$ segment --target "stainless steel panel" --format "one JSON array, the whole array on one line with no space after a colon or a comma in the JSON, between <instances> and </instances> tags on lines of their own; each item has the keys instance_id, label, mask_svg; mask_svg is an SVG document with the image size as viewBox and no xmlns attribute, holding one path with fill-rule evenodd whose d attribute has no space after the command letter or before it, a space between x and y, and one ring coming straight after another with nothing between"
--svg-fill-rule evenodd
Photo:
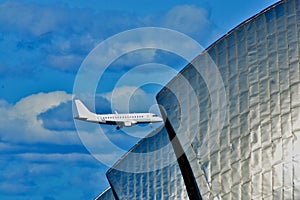
<instances>
[{"instance_id":1,"label":"stainless steel panel","mask_svg":"<svg viewBox=\"0 0 300 200\"><path fill-rule=\"evenodd\" d=\"M115 191L119 199L134 199L138 200L143 199L186 199L188 198L181 172L175 158L175 155L172 147L169 142L168 135L164 127L162 130L153 133L148 137L143 139L114 166L107 172L107 176L111 184L111 186ZM152 153L152 157L146 154ZM137 155L139 156L132 156Z\"/></svg>"},{"instance_id":2,"label":"stainless steel panel","mask_svg":"<svg viewBox=\"0 0 300 200\"><path fill-rule=\"evenodd\" d=\"M251 192L251 182L247 182L243 184L242 187L242 198L240 199L252 199L251 196L252 196L250 190Z\"/></svg>"},{"instance_id":3,"label":"stainless steel panel","mask_svg":"<svg viewBox=\"0 0 300 200\"><path fill-rule=\"evenodd\" d=\"M107 189L97 197L96 196L95 200L115 200L114 195L113 197L113 193L111 189L112 188L109 188Z\"/></svg>"},{"instance_id":4,"label":"stainless steel panel","mask_svg":"<svg viewBox=\"0 0 300 200\"><path fill-rule=\"evenodd\" d=\"M300 172L299 167L300 169L300 156L298 155L299 156L295 156L293 159L293 166L294 170L293 168L294 177L294 181L295 183L298 182L300 183Z\"/></svg>"},{"instance_id":5,"label":"stainless steel panel","mask_svg":"<svg viewBox=\"0 0 300 200\"><path fill-rule=\"evenodd\" d=\"M282 163L277 164L272 167L273 173L272 171L273 177L273 190L278 190L282 188L283 184L283 167Z\"/></svg>"},{"instance_id":6,"label":"stainless steel panel","mask_svg":"<svg viewBox=\"0 0 300 200\"><path fill-rule=\"evenodd\" d=\"M262 174L262 186L263 186L262 190L263 198L264 198L268 197L272 195L272 171L267 171Z\"/></svg>"},{"instance_id":7,"label":"stainless steel panel","mask_svg":"<svg viewBox=\"0 0 300 200\"><path fill-rule=\"evenodd\" d=\"M252 152L251 159L251 173L252 175L258 173L262 171L262 162L261 162L262 160L261 155L262 153L261 149L256 149L256 150Z\"/></svg>"},{"instance_id":8,"label":"stainless steel panel","mask_svg":"<svg viewBox=\"0 0 300 200\"><path fill-rule=\"evenodd\" d=\"M272 142L272 138L271 123L269 118L268 121L266 123L262 123L261 126L261 143L262 147L269 146L270 146Z\"/></svg>"},{"instance_id":9,"label":"stainless steel panel","mask_svg":"<svg viewBox=\"0 0 300 200\"><path fill-rule=\"evenodd\" d=\"M298 107L300 107L300 85L299 83L295 83L295 84L291 86L291 103L292 109ZM298 73L299 75L299 72L291 72L296 74ZM292 113L294 113L293 111Z\"/></svg>"},{"instance_id":10,"label":"stainless steel panel","mask_svg":"<svg viewBox=\"0 0 300 200\"><path fill-rule=\"evenodd\" d=\"M272 164L276 164L281 163L283 157L282 154L282 138L280 138L275 140L274 140L272 144L273 144L272 149L273 150L272 153Z\"/></svg>"},{"instance_id":11,"label":"stainless steel panel","mask_svg":"<svg viewBox=\"0 0 300 200\"><path fill-rule=\"evenodd\" d=\"M292 161L293 153L293 142L294 138L292 135L288 138L284 138L282 141L282 145L283 157L283 161L286 163L288 163Z\"/></svg>"},{"instance_id":12,"label":"stainless steel panel","mask_svg":"<svg viewBox=\"0 0 300 200\"><path fill-rule=\"evenodd\" d=\"M271 169L272 165L272 145L270 142L268 146L264 146L262 149L262 170L265 171L269 171Z\"/></svg>"},{"instance_id":13,"label":"stainless steel panel","mask_svg":"<svg viewBox=\"0 0 300 200\"><path fill-rule=\"evenodd\" d=\"M176 77L157 96L158 103L164 106L168 117L184 148L203 198L212 199L300 199L300 74L299 60L300 56L300 2L296 0L286 0L279 3L240 25L216 43L211 46L195 60L193 64L195 68L188 66L183 70L183 74ZM177 163L173 163L156 171L141 174L119 172L113 169L108 172L108 177L120 198L133 199L181 199L188 198L182 176ZM132 160L129 154L121 160L119 164L125 167L134 167L138 170L147 167L160 167L168 160L174 159L174 153L171 147L167 152L158 151L151 160L145 160L141 157ZM161 147L162 143L168 142L167 133L163 130L150 139L143 140L131 152L139 151L148 152ZM223 85L227 100L226 104L213 107L212 95L219 95ZM216 79L211 68L213 64L213 60L220 71L223 83ZM211 116L222 116L224 112L225 124L221 127L220 119L213 120ZM196 95L196 102L192 100L192 95Z\"/></svg>"},{"instance_id":14,"label":"stainless steel panel","mask_svg":"<svg viewBox=\"0 0 300 200\"><path fill-rule=\"evenodd\" d=\"M220 177L221 177L221 189L224 194L225 192L225 194L230 192L232 184L231 175L231 170L229 170L227 171L222 173Z\"/></svg>"},{"instance_id":15,"label":"stainless steel panel","mask_svg":"<svg viewBox=\"0 0 300 200\"><path fill-rule=\"evenodd\" d=\"M239 162L236 162L231 165L232 171L231 177L232 183L232 185L238 185L240 184L242 179L241 168L241 162L237 161Z\"/></svg>"},{"instance_id":16,"label":"stainless steel panel","mask_svg":"<svg viewBox=\"0 0 300 200\"><path fill-rule=\"evenodd\" d=\"M293 187L293 167L292 162L288 162L290 163L284 163L283 166L283 185L285 190L289 189Z\"/></svg>"},{"instance_id":17,"label":"stainless steel panel","mask_svg":"<svg viewBox=\"0 0 300 200\"><path fill-rule=\"evenodd\" d=\"M251 189L252 199L262 199L262 174L260 173L256 173L258 174L253 174L252 177L251 183L252 187Z\"/></svg>"},{"instance_id":18,"label":"stainless steel panel","mask_svg":"<svg viewBox=\"0 0 300 200\"><path fill-rule=\"evenodd\" d=\"M280 115L274 115L276 116L272 116L271 121L272 138L272 140L275 140L281 137L281 131L282 133L281 126L281 119Z\"/></svg>"},{"instance_id":19,"label":"stainless steel panel","mask_svg":"<svg viewBox=\"0 0 300 200\"><path fill-rule=\"evenodd\" d=\"M223 198L246 199L279 199L286 198L297 191L291 181L298 182L299 173L295 174L295 168L299 166L299 161L295 159L295 151L299 151L300 111L299 37L300 3L293 0L289 0L281 2L241 25L210 47L207 52L200 56L194 64L196 68L205 68L208 54L211 54L222 76L228 101L227 106L226 122L215 143L205 141L205 137L215 134L210 125L211 121L210 116L217 111L211 110L210 94L217 92L208 90L211 80L207 83L200 78L194 79L190 74L190 83L198 96L199 102L199 113L193 113L192 116L200 116L196 142L192 142L192 147L195 151L187 151L188 157L193 162L192 166L194 174L198 174L199 168L203 171L203 176L197 175L198 179L202 178L198 183L204 197L209 198L219 195ZM181 102L186 102L189 95L189 90L177 92L183 94ZM195 126L196 122L182 118L180 123ZM178 79L169 85L180 90ZM167 107L171 104L172 100L165 102L160 102L158 97L158 102ZM219 83L215 80L214 87L220 89L220 85L216 87ZM198 167L195 163L195 156L199 160ZM163 96L169 96L168 92L159 94ZM195 105L194 104L193 108L188 107L191 114ZM184 73L189 74L188 66ZM206 147L205 154L200 150ZM207 183L203 182L204 176ZM177 118L171 114L171 118Z\"/></svg>"},{"instance_id":20,"label":"stainless steel panel","mask_svg":"<svg viewBox=\"0 0 300 200\"><path fill-rule=\"evenodd\" d=\"M295 200L296 199L299 197L300 193L300 182L295 182L294 185L294 195L292 196Z\"/></svg>"}]
</instances>

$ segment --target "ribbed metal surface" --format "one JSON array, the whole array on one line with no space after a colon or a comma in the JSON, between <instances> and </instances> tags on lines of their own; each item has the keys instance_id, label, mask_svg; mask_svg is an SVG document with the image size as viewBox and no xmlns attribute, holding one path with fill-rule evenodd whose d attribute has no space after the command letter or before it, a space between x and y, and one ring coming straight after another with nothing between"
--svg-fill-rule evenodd
<instances>
[{"instance_id":1,"label":"ribbed metal surface","mask_svg":"<svg viewBox=\"0 0 300 200\"><path fill-rule=\"evenodd\" d=\"M299 62L300 0L289 0L280 2L240 25L210 47L193 62L193 66L188 66L161 91L157 97L159 104L163 105L170 121L184 149L201 193L203 199L300 199L300 77ZM159 170L140 173L130 173L113 169L108 171L107 176L118 197L122 199L188 199L183 179L177 163L173 161L175 155L171 145L166 152L162 147L169 143L166 130L164 129L143 140L116 164L128 168L134 167L138 172L142 168L149 168L158 167ZM224 83L227 101L224 107L221 101L216 103L212 96L220 94ZM223 80L222 84L216 80L210 70L211 60L218 68ZM141 155L140 159L130 157L130 153L145 153L155 151L155 155L151 159L145 160ZM224 124L221 123L222 117L217 117L217 122L211 118L216 112L220 115L225 114ZM192 93L196 94L197 102L193 101ZM188 80L189 85L183 84L184 80ZM210 78L204 80L203 75ZM216 134L220 128L220 134ZM212 106L215 102L217 107ZM168 166L164 164L170 162Z\"/></svg>"},{"instance_id":2,"label":"ribbed metal surface","mask_svg":"<svg viewBox=\"0 0 300 200\"><path fill-rule=\"evenodd\" d=\"M141 141L113 167L107 172L107 177L112 187L115 191L119 199L141 200L142 199L188 199L187 193L178 163L176 161L173 149L169 142L168 134L164 128L158 132L154 132L146 138ZM145 155L152 152L153 153L151 157ZM138 155L138 157L132 156L133 154Z\"/></svg>"},{"instance_id":3,"label":"ribbed metal surface","mask_svg":"<svg viewBox=\"0 0 300 200\"><path fill-rule=\"evenodd\" d=\"M109 188L107 189L97 197L96 196L95 200L115 200L113 193L111 188Z\"/></svg>"},{"instance_id":4,"label":"ribbed metal surface","mask_svg":"<svg viewBox=\"0 0 300 200\"><path fill-rule=\"evenodd\" d=\"M205 82L200 74L191 66L186 67L167 87L158 94L157 100L165 109L172 125L179 138L189 138L189 145L186 141L182 141L186 149L186 153L197 181L201 194L204 199L215 197L226 199L300 199L300 80L299 61L300 1L288 0L277 4L239 26L209 48L207 52L199 56L193 64L196 69L209 75L209 80ZM210 58L214 61L219 70L223 80L226 92L227 102L225 107L218 107L217 111L211 109L215 100L211 99L212 93L220 94L222 85L214 79L214 74L210 74ZM212 124L210 116L216 112L226 115L224 127L217 127L222 122ZM195 103L191 101L191 92L196 92L198 99L197 104L200 108L195 113ZM205 136L212 137L219 128L223 131L214 139L205 141ZM182 81L183 77L187 79L194 91L191 91ZM216 105L222 105L218 101ZM195 119L199 120L195 124Z\"/></svg>"}]
</instances>

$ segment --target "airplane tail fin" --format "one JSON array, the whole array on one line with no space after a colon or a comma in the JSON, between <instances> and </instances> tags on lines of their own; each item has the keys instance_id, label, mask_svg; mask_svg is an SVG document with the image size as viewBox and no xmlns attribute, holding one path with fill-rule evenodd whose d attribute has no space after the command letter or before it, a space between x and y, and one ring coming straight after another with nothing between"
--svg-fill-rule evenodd
<instances>
[{"instance_id":1,"label":"airplane tail fin","mask_svg":"<svg viewBox=\"0 0 300 200\"><path fill-rule=\"evenodd\" d=\"M75 118L79 119L84 119L93 118L95 117L95 113L90 112L86 106L79 100L77 100L79 99L75 100L75 104L77 109L78 115L79 116Z\"/></svg>"}]
</instances>

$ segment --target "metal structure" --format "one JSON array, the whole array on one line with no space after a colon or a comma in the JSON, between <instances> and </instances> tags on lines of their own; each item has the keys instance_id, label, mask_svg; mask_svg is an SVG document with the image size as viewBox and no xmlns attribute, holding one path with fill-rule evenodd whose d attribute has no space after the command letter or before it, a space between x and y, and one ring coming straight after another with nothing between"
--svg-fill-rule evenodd
<instances>
[{"instance_id":1,"label":"metal structure","mask_svg":"<svg viewBox=\"0 0 300 200\"><path fill-rule=\"evenodd\" d=\"M115 200L112 189L110 187L108 188L97 197L96 196L95 200Z\"/></svg>"},{"instance_id":2,"label":"metal structure","mask_svg":"<svg viewBox=\"0 0 300 200\"><path fill-rule=\"evenodd\" d=\"M169 141L168 134L165 128L154 132L142 140L129 151L126 155L107 172L107 177L118 199L130 199L134 200L143 199L169 199L167 198L176 199L187 199L187 194L182 176L173 151L172 146L168 146ZM152 152L151 156L145 156L143 155ZM163 167L164 164L167 167ZM131 156L136 155L138 156Z\"/></svg>"},{"instance_id":3,"label":"metal structure","mask_svg":"<svg viewBox=\"0 0 300 200\"><path fill-rule=\"evenodd\" d=\"M300 69L299 65L300 51L300 0L287 0L281 1L242 23L212 45L179 73L157 96L157 102L165 108L166 127L151 137L144 139L116 164L130 167L142 164L141 160L126 159L133 151L149 151L153 148L160 148L163 143L172 141L173 148L167 152L163 152L153 160L159 165L167 158L178 157L177 161L157 171L146 173L128 173L115 171L114 167L106 173L112 188L115 192L115 198L124 199L262 199L300 199ZM222 77L222 82L216 81L210 70L212 65L216 65ZM221 102L212 97L222 95L225 90L226 102ZM192 92L198 97L196 102L192 100ZM188 81L189 85L183 84L183 79Z\"/></svg>"}]
</instances>

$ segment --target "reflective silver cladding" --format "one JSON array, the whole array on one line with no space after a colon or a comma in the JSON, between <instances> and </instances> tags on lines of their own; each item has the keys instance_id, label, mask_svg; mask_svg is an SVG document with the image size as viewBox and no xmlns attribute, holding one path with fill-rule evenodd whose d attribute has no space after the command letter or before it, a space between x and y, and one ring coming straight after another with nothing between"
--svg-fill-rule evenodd
<instances>
[{"instance_id":1,"label":"reflective silver cladding","mask_svg":"<svg viewBox=\"0 0 300 200\"><path fill-rule=\"evenodd\" d=\"M169 142L168 134L165 128L152 133L137 144L117 163L118 167L113 166L107 173L107 177L112 187L120 199L130 199L134 200L147 199L188 199L187 193L181 173L172 147ZM145 156L147 154L153 152L152 157ZM138 155L138 157L132 155L134 154ZM116 169L124 169L122 171ZM135 174L131 171L137 172ZM131 168L129 170L125 168ZM133 167L136 170L132 170Z\"/></svg>"},{"instance_id":2,"label":"reflective silver cladding","mask_svg":"<svg viewBox=\"0 0 300 200\"><path fill-rule=\"evenodd\" d=\"M300 191L300 77L299 62L300 0L288 0L280 2L243 23L215 43L205 52L195 59L192 65L186 67L166 88L172 88L172 95L169 89L164 89L157 95L158 103L164 106L169 120L178 136L186 150L186 154L190 163L203 199L214 197L225 199L300 199ZM225 107L220 106L222 102L212 98L213 93L221 94L223 83L225 89L227 101ZM223 80L222 84L215 80L214 74L209 74L212 60L218 68ZM220 128L221 121L212 123L211 115L220 116L225 115L225 123ZM197 100L199 109L195 113L195 104L190 102L191 92L195 92L198 98ZM182 83L181 78L187 78L193 91ZM214 103L218 105L216 110L212 109ZM208 81L203 79L204 75L208 77ZM205 138L213 138L206 141Z\"/></svg>"},{"instance_id":3,"label":"reflective silver cladding","mask_svg":"<svg viewBox=\"0 0 300 200\"><path fill-rule=\"evenodd\" d=\"M110 187L108 188L97 197L96 196L95 200L115 200L113 193L111 188Z\"/></svg>"}]
</instances>

